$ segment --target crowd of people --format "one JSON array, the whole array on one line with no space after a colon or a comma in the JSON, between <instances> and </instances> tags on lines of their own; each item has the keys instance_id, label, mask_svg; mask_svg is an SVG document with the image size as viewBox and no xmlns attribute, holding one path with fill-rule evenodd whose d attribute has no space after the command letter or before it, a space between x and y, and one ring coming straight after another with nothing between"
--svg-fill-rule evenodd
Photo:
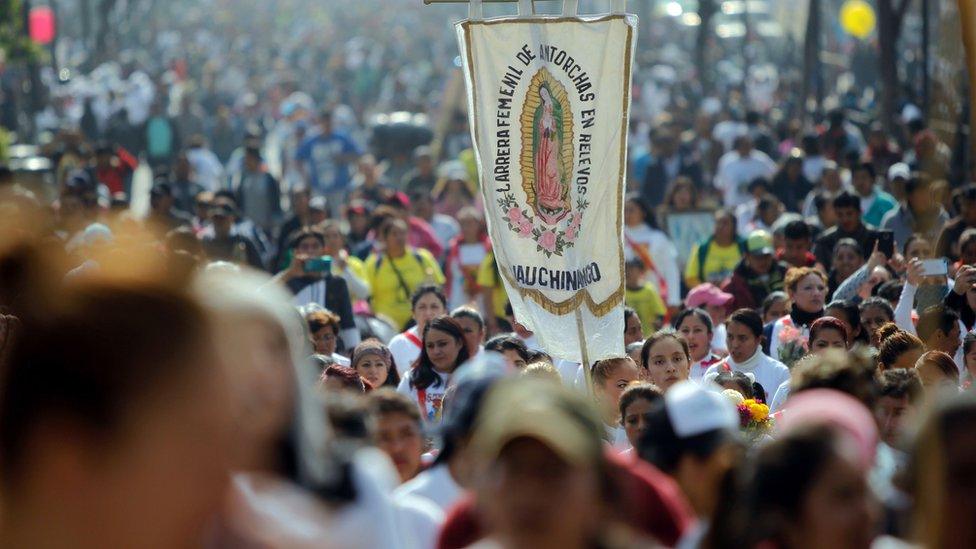
<instances>
[{"instance_id":1,"label":"crowd of people","mask_svg":"<svg viewBox=\"0 0 976 549\"><path fill-rule=\"evenodd\" d=\"M626 284L623 343L617 356L586 365L551 356L514 314L492 252L447 19L414 9L384 10L365 0L326 20L291 1L207 20L201 10L182 10L145 56L99 66L61 86L39 119L53 182L44 188L3 167L0 178L0 545L131 547L388 547L392 548L681 547L973 547L976 455L969 429L976 428L976 191L957 155L908 103L901 118L882 125L852 89L837 91L836 108L811 120L800 111L788 70L767 97L742 91L720 75L713 95L705 95L692 72L663 80L655 57L638 54L623 216ZM139 188L136 171L152 172L150 188ZM146 216L130 207L148 194Z\"/></svg>"}]
</instances>

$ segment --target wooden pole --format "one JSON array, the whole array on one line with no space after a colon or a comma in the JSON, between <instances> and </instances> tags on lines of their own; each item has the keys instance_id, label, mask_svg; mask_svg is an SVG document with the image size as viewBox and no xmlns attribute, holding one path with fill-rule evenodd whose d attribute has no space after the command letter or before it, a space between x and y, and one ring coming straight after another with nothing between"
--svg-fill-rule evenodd
<instances>
[{"instance_id":1,"label":"wooden pole","mask_svg":"<svg viewBox=\"0 0 976 549\"><path fill-rule=\"evenodd\" d=\"M588 394L592 394L593 389L592 385L591 366L589 359L582 316L581 307L575 309L575 315L577 326L578 338L581 351L581 363L585 375L586 385Z\"/></svg>"}]
</instances>

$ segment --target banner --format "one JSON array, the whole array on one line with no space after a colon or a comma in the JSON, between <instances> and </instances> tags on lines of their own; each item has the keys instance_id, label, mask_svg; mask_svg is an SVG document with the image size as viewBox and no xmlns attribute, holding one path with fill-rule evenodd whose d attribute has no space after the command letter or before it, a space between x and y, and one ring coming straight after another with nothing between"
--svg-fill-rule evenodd
<instances>
[{"instance_id":1,"label":"banner","mask_svg":"<svg viewBox=\"0 0 976 549\"><path fill-rule=\"evenodd\" d=\"M544 349L553 356L571 361L595 360L623 354L624 257L622 219L633 48L637 17L622 14L593 17L527 17L461 21L456 25L464 68L474 143L488 226L497 264L517 320L535 333Z\"/></svg>"}]
</instances>

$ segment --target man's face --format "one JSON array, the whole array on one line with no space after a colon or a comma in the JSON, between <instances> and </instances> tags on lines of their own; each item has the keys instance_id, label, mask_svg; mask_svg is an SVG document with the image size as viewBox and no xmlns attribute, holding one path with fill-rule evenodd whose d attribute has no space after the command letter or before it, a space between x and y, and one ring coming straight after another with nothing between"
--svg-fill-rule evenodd
<instances>
[{"instance_id":1,"label":"man's face","mask_svg":"<svg viewBox=\"0 0 976 549\"><path fill-rule=\"evenodd\" d=\"M960 345L960 329L958 323L953 325L948 334L945 333L940 330L936 330L937 345L937 349L947 353L951 356L954 356Z\"/></svg>"},{"instance_id":2,"label":"man's face","mask_svg":"<svg viewBox=\"0 0 976 549\"><path fill-rule=\"evenodd\" d=\"M838 226L843 232L851 233L857 230L861 223L861 213L859 209L847 207L835 208Z\"/></svg>"},{"instance_id":3,"label":"man's face","mask_svg":"<svg viewBox=\"0 0 976 549\"><path fill-rule=\"evenodd\" d=\"M805 264L806 254L809 251L811 243L810 239L805 238L803 239L786 239L784 249L784 259L793 266L801 266Z\"/></svg>"},{"instance_id":4,"label":"man's face","mask_svg":"<svg viewBox=\"0 0 976 549\"><path fill-rule=\"evenodd\" d=\"M870 194L873 188L874 181L870 174L867 170L859 169L853 172L852 183L857 193L863 196Z\"/></svg>"},{"instance_id":5,"label":"man's face","mask_svg":"<svg viewBox=\"0 0 976 549\"><path fill-rule=\"evenodd\" d=\"M891 447L900 448L903 444L903 439L904 426L907 422L908 417L913 409L907 397L882 396L879 400L876 410L876 418L882 440Z\"/></svg>"},{"instance_id":6,"label":"man's face","mask_svg":"<svg viewBox=\"0 0 976 549\"><path fill-rule=\"evenodd\" d=\"M762 275L769 273L773 265L774 259L772 254L756 254L750 253L747 257L748 266L756 273Z\"/></svg>"},{"instance_id":7,"label":"man's face","mask_svg":"<svg viewBox=\"0 0 976 549\"><path fill-rule=\"evenodd\" d=\"M219 236L227 236L230 232L233 225L233 219L231 216L221 212L212 214L211 219L215 233Z\"/></svg>"}]
</instances>

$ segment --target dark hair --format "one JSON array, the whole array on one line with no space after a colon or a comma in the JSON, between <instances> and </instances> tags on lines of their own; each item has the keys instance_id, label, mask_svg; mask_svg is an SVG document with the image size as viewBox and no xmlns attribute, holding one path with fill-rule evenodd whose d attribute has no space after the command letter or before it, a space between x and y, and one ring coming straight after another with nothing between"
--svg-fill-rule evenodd
<instances>
[{"instance_id":1,"label":"dark hair","mask_svg":"<svg viewBox=\"0 0 976 549\"><path fill-rule=\"evenodd\" d=\"M865 312L872 307L882 309L885 313L889 321L893 320L894 314L892 307L888 301L880 297L871 297L859 304L859 312L860 316L863 316Z\"/></svg>"},{"instance_id":2,"label":"dark hair","mask_svg":"<svg viewBox=\"0 0 976 549\"><path fill-rule=\"evenodd\" d=\"M432 386L437 387L442 383L440 376L436 373L428 355L426 347L426 340L430 330L437 330L449 335L457 341L461 346L452 371L468 360L470 356L463 330L456 320L446 315L441 315L429 322L425 327L423 335L423 343L420 356L413 364L409 379L411 388L427 389Z\"/></svg>"},{"instance_id":3,"label":"dark hair","mask_svg":"<svg viewBox=\"0 0 976 549\"><path fill-rule=\"evenodd\" d=\"M326 327L331 327L335 335L339 335L340 331L340 317L334 313L326 309L322 310L317 309L306 313L305 318L310 334L314 334L322 329Z\"/></svg>"},{"instance_id":4,"label":"dark hair","mask_svg":"<svg viewBox=\"0 0 976 549\"><path fill-rule=\"evenodd\" d=\"M913 173L904 184L904 190L906 197L919 190L928 190L929 186L929 182L917 173Z\"/></svg>"},{"instance_id":5,"label":"dark hair","mask_svg":"<svg viewBox=\"0 0 976 549\"><path fill-rule=\"evenodd\" d=\"M703 308L688 308L690 309L685 309L678 313L672 321L672 327L676 330L680 330L681 325L685 319L691 316L697 317L706 327L708 333L711 334L714 332L714 326L710 315Z\"/></svg>"},{"instance_id":6,"label":"dark hair","mask_svg":"<svg viewBox=\"0 0 976 549\"><path fill-rule=\"evenodd\" d=\"M808 493L827 472L826 468L838 454L837 445L837 435L831 427L819 424L801 426L760 448L752 463L748 477L743 483L744 499L739 512L750 525L742 534L742 546L756 546L765 541L777 546L789 546L786 531L790 524L799 521L803 505Z\"/></svg>"},{"instance_id":7,"label":"dark hair","mask_svg":"<svg viewBox=\"0 0 976 549\"><path fill-rule=\"evenodd\" d=\"M918 233L914 233L906 239L903 248L903 254L907 259L908 250L911 245L917 241L921 241L930 242L924 235Z\"/></svg>"},{"instance_id":8,"label":"dark hair","mask_svg":"<svg viewBox=\"0 0 976 549\"><path fill-rule=\"evenodd\" d=\"M494 337L485 343L485 350L502 354L505 350L515 351L527 364L531 357L530 353L524 341L513 335L507 334L503 334Z\"/></svg>"},{"instance_id":9,"label":"dark hair","mask_svg":"<svg viewBox=\"0 0 976 549\"><path fill-rule=\"evenodd\" d=\"M621 394L618 402L621 421L622 424L624 420L627 408L636 401L642 399L652 403L656 402L663 399L663 394L658 387L650 383L643 382L629 385Z\"/></svg>"},{"instance_id":10,"label":"dark hair","mask_svg":"<svg viewBox=\"0 0 976 549\"><path fill-rule=\"evenodd\" d=\"M789 240L803 240L812 238L812 232L808 223L802 220L795 220L786 224L784 228L784 237Z\"/></svg>"},{"instance_id":11,"label":"dark hair","mask_svg":"<svg viewBox=\"0 0 976 549\"><path fill-rule=\"evenodd\" d=\"M873 180L876 178L877 174L873 164L870 162L861 162L852 168L852 174L861 171L866 171Z\"/></svg>"},{"instance_id":12,"label":"dark hair","mask_svg":"<svg viewBox=\"0 0 976 549\"><path fill-rule=\"evenodd\" d=\"M899 301L904 285L899 279L893 279L883 283L877 287L876 296L885 300L890 303Z\"/></svg>"},{"instance_id":13,"label":"dark hair","mask_svg":"<svg viewBox=\"0 0 976 549\"><path fill-rule=\"evenodd\" d=\"M31 439L44 422L65 418L99 436L113 437L142 403L210 364L201 354L210 339L209 322L203 309L183 293L160 284L144 283L85 282L63 289L45 310L18 310L20 317L3 370L3 382L0 387L0 480L8 487L26 477L22 470L30 461ZM36 300L27 307L38 307Z\"/></svg>"},{"instance_id":14,"label":"dark hair","mask_svg":"<svg viewBox=\"0 0 976 549\"><path fill-rule=\"evenodd\" d=\"M288 248L291 249L297 248L301 241L309 237L314 238L323 246L325 245L325 238L323 232L311 227L303 227L291 233L289 240Z\"/></svg>"},{"instance_id":15,"label":"dark hair","mask_svg":"<svg viewBox=\"0 0 976 549\"><path fill-rule=\"evenodd\" d=\"M659 342L669 338L677 341L682 348L690 364L691 358L689 345L686 339L673 329L662 329L653 334L644 341L641 352L641 361L645 368L647 368L649 353L652 347Z\"/></svg>"},{"instance_id":16,"label":"dark hair","mask_svg":"<svg viewBox=\"0 0 976 549\"><path fill-rule=\"evenodd\" d=\"M442 289L439 285L429 284L422 284L414 290L411 296L411 310L415 309L419 301L424 295L431 294L435 295L446 309L447 305L447 299Z\"/></svg>"},{"instance_id":17,"label":"dark hair","mask_svg":"<svg viewBox=\"0 0 976 549\"><path fill-rule=\"evenodd\" d=\"M371 392L367 397L366 403L368 412L371 419L375 422L378 417L388 414L401 414L406 416L415 422L419 427L423 427L422 419L417 405L409 398L397 392L392 388L384 388Z\"/></svg>"},{"instance_id":18,"label":"dark hair","mask_svg":"<svg viewBox=\"0 0 976 549\"><path fill-rule=\"evenodd\" d=\"M758 312L753 309L742 308L737 310L730 315L727 323L736 322L745 326L757 337L762 336L764 327L762 318Z\"/></svg>"},{"instance_id":19,"label":"dark hair","mask_svg":"<svg viewBox=\"0 0 976 549\"><path fill-rule=\"evenodd\" d=\"M976 343L976 332L971 331L966 333L963 339L963 353L966 354L970 352Z\"/></svg>"},{"instance_id":20,"label":"dark hair","mask_svg":"<svg viewBox=\"0 0 976 549\"><path fill-rule=\"evenodd\" d=\"M340 380L344 388L355 392L364 393L372 389L371 385L360 377L358 373L350 367L333 364L325 368L321 376L322 383L328 379L336 379Z\"/></svg>"},{"instance_id":21,"label":"dark hair","mask_svg":"<svg viewBox=\"0 0 976 549\"><path fill-rule=\"evenodd\" d=\"M849 333L849 344L853 344L856 340L865 343L869 340L861 326L860 307L853 300L834 300L825 307L825 311L832 309L837 309L842 310L847 319L842 319L833 315L828 315L846 322Z\"/></svg>"},{"instance_id":22,"label":"dark hair","mask_svg":"<svg viewBox=\"0 0 976 549\"><path fill-rule=\"evenodd\" d=\"M850 237L846 237L838 240L831 251L831 257L835 256L839 249L846 247L853 249L857 253L859 257L864 258L864 254L863 250L857 242L857 241Z\"/></svg>"},{"instance_id":23,"label":"dark hair","mask_svg":"<svg viewBox=\"0 0 976 549\"><path fill-rule=\"evenodd\" d=\"M468 306L463 306L457 308L451 312L450 317L457 319L466 319L474 321L482 331L485 327L485 322L480 312L473 308Z\"/></svg>"},{"instance_id":24,"label":"dark hair","mask_svg":"<svg viewBox=\"0 0 976 549\"><path fill-rule=\"evenodd\" d=\"M792 395L808 390L822 388L840 391L858 400L869 409L873 409L877 398L877 389L875 376L876 368L870 357L862 353L849 353L833 350L819 356L810 354L796 363L791 372L790 386Z\"/></svg>"},{"instance_id":25,"label":"dark hair","mask_svg":"<svg viewBox=\"0 0 976 549\"><path fill-rule=\"evenodd\" d=\"M720 429L712 430L689 437L682 438L675 432L664 398L652 403L652 407L646 416L647 428L638 441L637 451L640 458L652 464L666 474L673 475L684 456L689 454L701 459L709 457L724 443L729 440L726 432Z\"/></svg>"},{"instance_id":26,"label":"dark hair","mask_svg":"<svg viewBox=\"0 0 976 549\"><path fill-rule=\"evenodd\" d=\"M762 316L765 317L765 316L776 302L781 301L787 301L789 297L784 291L773 291L763 300L761 307Z\"/></svg>"},{"instance_id":27,"label":"dark hair","mask_svg":"<svg viewBox=\"0 0 976 549\"><path fill-rule=\"evenodd\" d=\"M832 204L835 209L847 208L852 209L860 210L860 199L857 195L845 190L836 195L833 199Z\"/></svg>"},{"instance_id":28,"label":"dark hair","mask_svg":"<svg viewBox=\"0 0 976 549\"><path fill-rule=\"evenodd\" d=\"M737 386L739 391L745 399L755 398L757 395L755 384L746 374L738 371L723 371L719 372L713 381L717 385L723 387L727 384L732 384ZM758 394L761 396L764 392Z\"/></svg>"},{"instance_id":29,"label":"dark hair","mask_svg":"<svg viewBox=\"0 0 976 549\"><path fill-rule=\"evenodd\" d=\"M624 306L624 317L625 331L626 329L626 322L632 317L637 316L636 310L628 306Z\"/></svg>"},{"instance_id":30,"label":"dark hair","mask_svg":"<svg viewBox=\"0 0 976 549\"><path fill-rule=\"evenodd\" d=\"M626 196L625 201L633 204L639 208L644 217L644 222L649 226L656 229L656 219L651 210L644 201L639 193L630 193Z\"/></svg>"},{"instance_id":31,"label":"dark hair","mask_svg":"<svg viewBox=\"0 0 976 549\"><path fill-rule=\"evenodd\" d=\"M910 404L917 402L923 390L919 376L915 369L893 369L878 373L879 397L889 397L898 399L907 397Z\"/></svg>"},{"instance_id":32,"label":"dark hair","mask_svg":"<svg viewBox=\"0 0 976 549\"><path fill-rule=\"evenodd\" d=\"M925 309L919 316L917 327L918 336L924 341L928 341L938 330L945 334L949 334L953 327L958 325L960 319L959 315L954 309L939 305L934 305Z\"/></svg>"},{"instance_id":33,"label":"dark hair","mask_svg":"<svg viewBox=\"0 0 976 549\"><path fill-rule=\"evenodd\" d=\"M852 342L851 330L846 322L833 316L824 316L814 321L811 325L809 331L809 341L811 345L816 338L817 334L824 330L834 330L839 332L842 336L848 349Z\"/></svg>"}]
</instances>

